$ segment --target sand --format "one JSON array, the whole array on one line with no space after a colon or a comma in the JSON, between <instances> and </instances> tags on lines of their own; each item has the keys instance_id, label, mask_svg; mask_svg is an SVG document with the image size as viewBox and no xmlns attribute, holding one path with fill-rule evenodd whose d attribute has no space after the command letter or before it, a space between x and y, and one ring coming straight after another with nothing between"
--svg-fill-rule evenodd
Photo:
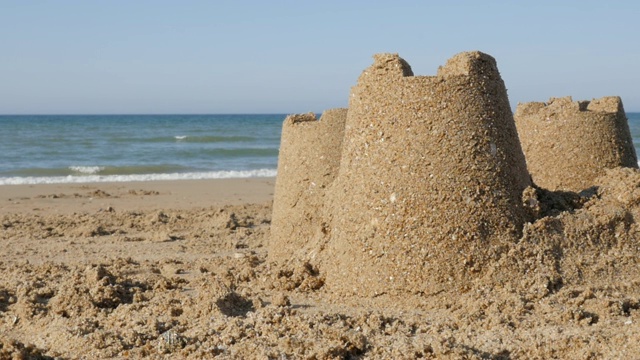
<instances>
[{"instance_id":1,"label":"sand","mask_svg":"<svg viewBox=\"0 0 640 360\"><path fill-rule=\"evenodd\" d=\"M377 296L384 294L402 297L408 294L435 293L454 286L464 289L484 274L485 264L492 262L520 237L527 212L522 203L522 193L531 183L505 89L494 57L477 51L457 54L438 69L435 76L414 75L408 62L396 54L375 54L372 65L364 69L350 93L342 149L332 150L341 154L340 167L334 180L327 188L323 209L300 208L316 204L297 204L293 211L324 214L321 236L314 242L318 245L306 254L311 264L327 275L327 287L346 296ZM273 206L279 205L277 196Z\"/></svg>"},{"instance_id":2,"label":"sand","mask_svg":"<svg viewBox=\"0 0 640 360\"><path fill-rule=\"evenodd\" d=\"M621 97L611 96L589 101L573 101L571 97L552 98L546 103L539 102L519 103L514 116L520 139L526 158L527 166L533 181L539 186L552 190L581 191L590 187L594 179L604 174L604 169L620 166L638 168L638 162Z\"/></svg>"},{"instance_id":3,"label":"sand","mask_svg":"<svg viewBox=\"0 0 640 360\"><path fill-rule=\"evenodd\" d=\"M435 293L394 298L383 295L372 298L342 297L326 290L323 274L302 261L286 269L273 267L267 260L274 179L64 185L0 186L0 359L190 358L247 359L466 359L633 358L640 353L640 279L637 219L640 215L640 171L616 168L597 180L598 191L584 197L530 189L527 201L540 220L524 225L523 236L508 252L483 271L488 274L478 285L462 292L454 287Z\"/></svg>"},{"instance_id":4,"label":"sand","mask_svg":"<svg viewBox=\"0 0 640 360\"><path fill-rule=\"evenodd\" d=\"M315 242L309 241L322 231L322 209L327 189L334 180L339 168L347 109L339 108L324 111L319 119L312 113L288 116L283 124L280 148L278 159L278 175L275 187L274 203L271 233L271 249L268 260L285 262L293 258L303 258Z\"/></svg>"},{"instance_id":5,"label":"sand","mask_svg":"<svg viewBox=\"0 0 640 360\"><path fill-rule=\"evenodd\" d=\"M584 181L574 193L563 188L544 189L530 179L503 83L494 58L478 51L455 55L433 76L414 76L408 63L395 54L378 54L351 91L349 109L330 110L318 121L313 114L291 116L285 120L278 179L220 180L69 185L0 186L0 359L95 359L99 358L202 359L608 359L637 358L640 353L640 227L640 170L608 164L594 175L576 172Z\"/></svg>"}]
</instances>

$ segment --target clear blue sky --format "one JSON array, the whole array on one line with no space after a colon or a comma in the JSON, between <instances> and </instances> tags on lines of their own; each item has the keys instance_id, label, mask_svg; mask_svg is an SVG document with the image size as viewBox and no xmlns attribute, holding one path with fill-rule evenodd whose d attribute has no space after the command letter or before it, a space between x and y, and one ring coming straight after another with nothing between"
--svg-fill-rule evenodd
<instances>
[{"instance_id":1,"label":"clear blue sky","mask_svg":"<svg viewBox=\"0 0 640 360\"><path fill-rule=\"evenodd\" d=\"M546 100L550 97L572 95L576 101L615 94L621 96L627 111L640 111L640 1L531 1L526 3L519 1L350 1L346 0L296 1L262 0L258 1L68 0L0 0L0 114L143 113L289 113L314 111L347 106L349 92L362 70L371 64L374 52L397 52L410 63L416 75L432 75L449 58L460 51L479 50L494 56L507 86L511 103Z\"/></svg>"}]
</instances>

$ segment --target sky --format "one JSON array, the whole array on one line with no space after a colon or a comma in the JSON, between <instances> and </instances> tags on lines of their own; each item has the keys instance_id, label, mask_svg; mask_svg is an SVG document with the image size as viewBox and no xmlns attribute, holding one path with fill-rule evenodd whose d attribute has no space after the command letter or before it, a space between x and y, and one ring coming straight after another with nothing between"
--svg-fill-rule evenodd
<instances>
[{"instance_id":1,"label":"sky","mask_svg":"<svg viewBox=\"0 0 640 360\"><path fill-rule=\"evenodd\" d=\"M361 72L371 64L373 54L384 52L397 53L410 63L415 75L433 75L447 59L462 51L479 50L495 57L514 110L517 102L546 101L551 97L571 96L578 101L614 95L621 96L627 112L640 110L640 1L501 1L485 0L395 1L325 0L321 1L243 0L227 1L99 0L0 0L0 114L135 114L284 113L321 112L325 109L348 106L349 93Z\"/></svg>"}]
</instances>

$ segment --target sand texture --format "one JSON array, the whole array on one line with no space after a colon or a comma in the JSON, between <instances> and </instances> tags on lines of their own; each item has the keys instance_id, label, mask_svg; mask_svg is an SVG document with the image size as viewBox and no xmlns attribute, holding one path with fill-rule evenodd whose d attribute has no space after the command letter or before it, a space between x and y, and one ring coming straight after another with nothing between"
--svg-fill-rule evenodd
<instances>
[{"instance_id":1,"label":"sand texture","mask_svg":"<svg viewBox=\"0 0 640 360\"><path fill-rule=\"evenodd\" d=\"M604 173L605 169L619 166L637 168L638 163L622 102L619 97L606 97L589 101L572 101L571 96L562 98L551 98L548 103L535 102L518 104L515 117L517 127L529 170L535 183L542 187L553 190L583 191L593 185L593 180Z\"/></svg>"},{"instance_id":2,"label":"sand texture","mask_svg":"<svg viewBox=\"0 0 640 360\"><path fill-rule=\"evenodd\" d=\"M374 298L343 297L324 286L325 276L307 263L291 263L289 268L274 268L267 259L272 206L259 200L273 192L274 182L240 184L262 190L234 205L215 205L220 199L205 196L188 206L180 202L186 192L226 188L214 181L166 183L159 187L151 183L73 185L22 187L0 186L0 252L0 359L190 358L243 359L501 359L634 358L640 351L640 276L637 220L640 216L640 171L632 169L615 169L596 180L599 190L587 196L528 188L526 200L542 219L524 226L524 235L492 263L485 264L483 280L464 291L453 285L437 293L408 295L401 298L384 294ZM18 200L12 192L23 194Z\"/></svg>"},{"instance_id":3,"label":"sand texture","mask_svg":"<svg viewBox=\"0 0 640 360\"><path fill-rule=\"evenodd\" d=\"M353 87L348 109L327 110L319 121L312 114L289 116L284 124L278 179L220 180L72 185L0 186L0 359L441 359L634 359L640 354L640 214L640 170L626 167L605 168L590 180L587 192L555 191L531 182L503 83L493 58L478 51L456 55L432 77L414 76L408 63L395 54L379 54ZM606 99L582 106L608 108L612 102Z\"/></svg>"},{"instance_id":4,"label":"sand texture","mask_svg":"<svg viewBox=\"0 0 640 360\"><path fill-rule=\"evenodd\" d=\"M318 121L315 114L292 115L286 118L283 124L278 169L279 174L276 183L272 224L272 238L269 256L272 261L284 262L302 257L310 246L309 239L317 237L322 230L323 219L320 213L324 203L327 187L334 181L339 168L347 109L331 109L324 112Z\"/></svg>"}]
</instances>

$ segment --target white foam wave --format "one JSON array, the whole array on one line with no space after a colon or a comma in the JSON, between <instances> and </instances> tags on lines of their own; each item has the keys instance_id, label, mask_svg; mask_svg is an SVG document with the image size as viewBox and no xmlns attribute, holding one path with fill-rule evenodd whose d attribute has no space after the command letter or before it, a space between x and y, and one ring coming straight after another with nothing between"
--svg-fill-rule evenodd
<instances>
[{"instance_id":1,"label":"white foam wave","mask_svg":"<svg viewBox=\"0 0 640 360\"><path fill-rule=\"evenodd\" d=\"M0 178L0 185L44 184L77 183L123 182L150 181L175 180L223 179L240 178L269 177L275 177L278 172L274 169L257 169L259 170L235 171L198 172L190 173L152 174L120 175L107 175L103 176L97 175L75 176L43 177L16 177Z\"/></svg>"},{"instance_id":2,"label":"white foam wave","mask_svg":"<svg viewBox=\"0 0 640 360\"><path fill-rule=\"evenodd\" d=\"M183 140L187 138L189 136L183 135L177 135L179 136L175 136L173 137L177 140Z\"/></svg>"},{"instance_id":3,"label":"white foam wave","mask_svg":"<svg viewBox=\"0 0 640 360\"><path fill-rule=\"evenodd\" d=\"M104 167L96 166L70 166L69 168L70 170L84 174L96 174L99 172L104 170Z\"/></svg>"}]
</instances>

